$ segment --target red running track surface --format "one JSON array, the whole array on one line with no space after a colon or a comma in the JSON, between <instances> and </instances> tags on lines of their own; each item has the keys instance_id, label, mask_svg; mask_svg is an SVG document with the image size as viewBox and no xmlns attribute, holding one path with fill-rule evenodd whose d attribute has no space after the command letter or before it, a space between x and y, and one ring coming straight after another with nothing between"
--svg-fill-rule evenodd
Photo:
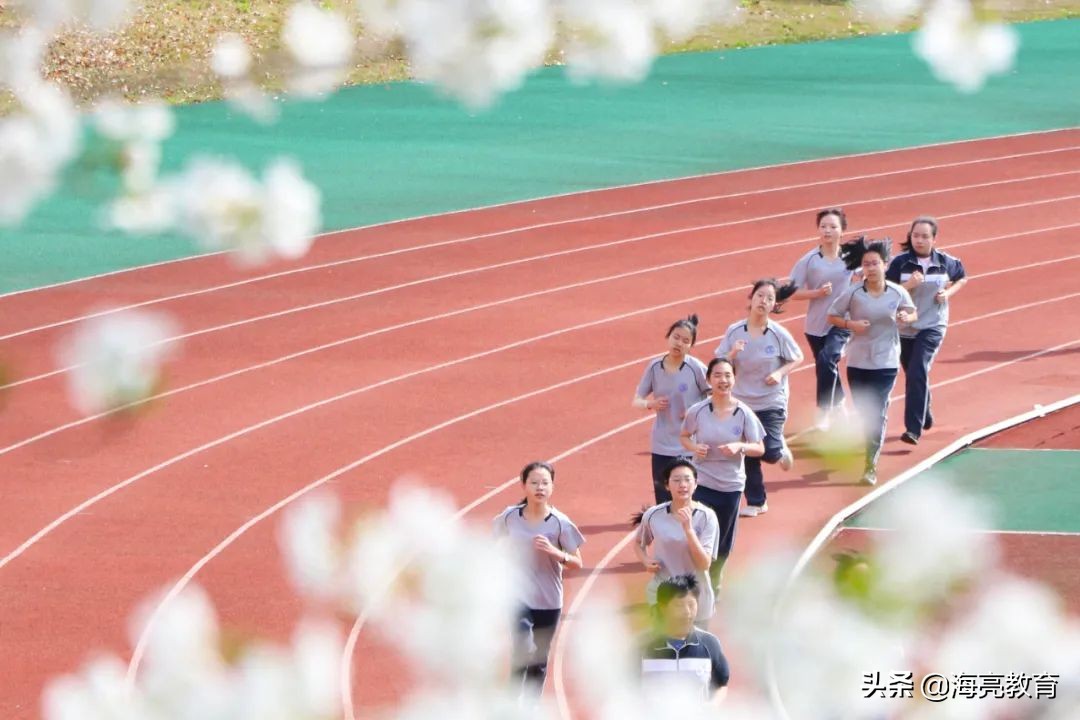
<instances>
[{"instance_id":1,"label":"red running track surface","mask_svg":"<svg viewBox=\"0 0 1080 720\"><path fill-rule=\"evenodd\" d=\"M626 586L635 598L646 580L625 549L597 566L625 535L627 515L649 500L648 421L628 406L645 360L664 351L663 332L674 319L695 310L702 318L700 357L709 357L721 330L745 313L745 292L757 276L784 275L815 240L814 211L830 204L846 206L854 231L901 236L912 216L931 213L942 219L941 245L961 256L974 280L954 302L953 324L934 370L938 425L914 451L897 442L894 423L881 467L886 479L974 428L1076 392L1080 320L1070 309L1080 290L1080 257L1071 238L1080 226L1080 130L1067 130L728 173L533 201L328 235L303 262L240 274L221 256L202 257L0 298L0 354L16 373L0 424L0 651L0 717L37 717L39 692L48 677L75 669L94 648L129 655L125 621L139 599L187 574L208 589L228 626L275 636L286 635L300 608L286 588L275 544L276 511L305 488L327 486L350 504L380 506L394 477L420 473L465 505L488 494L468 515L485 520L516 499L514 484L496 492L527 461L588 445L560 459L557 503L587 531L586 570L569 579L567 603L574 602L592 569L595 586ZM187 334L169 371L169 392L135 417L80 421L67 405L52 349L76 319L107 305L138 304L176 314ZM805 462L787 474L770 468L770 514L741 524L733 563L743 563L768 542L808 539L835 511L866 492L848 479L810 470ZM361 632L351 682L360 709L394 699L407 685L375 638ZM805 426L811 414L812 378L803 371L794 377L791 431ZM800 309L781 317L801 336Z\"/></svg>"}]
</instances>

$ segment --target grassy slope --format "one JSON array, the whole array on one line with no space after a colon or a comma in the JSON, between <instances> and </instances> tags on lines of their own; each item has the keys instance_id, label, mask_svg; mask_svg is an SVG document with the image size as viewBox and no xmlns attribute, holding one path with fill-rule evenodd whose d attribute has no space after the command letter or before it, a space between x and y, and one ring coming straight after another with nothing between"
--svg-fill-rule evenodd
<instances>
[{"instance_id":1,"label":"grassy slope","mask_svg":"<svg viewBox=\"0 0 1080 720\"><path fill-rule=\"evenodd\" d=\"M268 72L261 82L271 90L279 84L272 73L279 47L277 37L285 10L295 0L149 0L125 31L104 38L81 32L69 32L55 42L47 59L47 74L69 86L75 96L84 100L107 94L122 94L131 99L155 95L176 103L196 102L219 97L220 91L205 63L217 33L233 30L245 37ZM712 27L683 43L668 43L666 52L707 50L847 37L891 30L870 23L844 2L814 0L742 0L741 21L736 24ZM987 15L1014 21L1074 17L1080 16L1080 0L980 0L980 6ZM367 47L350 75L350 83L375 83L408 78L408 67L394 47ZM0 27L16 22L0 1ZM908 30L913 26L909 23L891 29Z\"/></svg>"}]
</instances>

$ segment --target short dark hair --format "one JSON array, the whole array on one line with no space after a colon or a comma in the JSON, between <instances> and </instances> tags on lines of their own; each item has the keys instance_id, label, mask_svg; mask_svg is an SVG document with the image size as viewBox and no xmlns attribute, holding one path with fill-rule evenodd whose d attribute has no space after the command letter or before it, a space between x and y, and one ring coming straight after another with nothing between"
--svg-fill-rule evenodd
<instances>
[{"instance_id":1,"label":"short dark hair","mask_svg":"<svg viewBox=\"0 0 1080 720\"><path fill-rule=\"evenodd\" d=\"M696 343L697 331L699 320L697 314L691 314L685 318L678 320L671 325L666 333L665 338L670 337L673 331L680 327L687 330L691 335L691 347Z\"/></svg>"},{"instance_id":2,"label":"short dark hair","mask_svg":"<svg viewBox=\"0 0 1080 720\"><path fill-rule=\"evenodd\" d=\"M658 585L656 595L656 604L659 609L666 607L672 600L690 595L697 599L700 595L700 588L697 578L692 574L684 574L671 577L663 581Z\"/></svg>"},{"instance_id":3,"label":"short dark hair","mask_svg":"<svg viewBox=\"0 0 1080 720\"><path fill-rule=\"evenodd\" d=\"M671 474L678 468L682 467L690 469L692 474L695 479L699 476L696 468L688 458L679 457L666 466L663 472L663 477L666 484L670 479Z\"/></svg>"},{"instance_id":4,"label":"short dark hair","mask_svg":"<svg viewBox=\"0 0 1080 720\"><path fill-rule=\"evenodd\" d=\"M822 219L827 216L832 215L836 216L839 219L842 230L846 230L848 225L846 215L843 209L836 207L832 208L827 208L818 212L816 216L816 224L820 225Z\"/></svg>"}]
</instances>

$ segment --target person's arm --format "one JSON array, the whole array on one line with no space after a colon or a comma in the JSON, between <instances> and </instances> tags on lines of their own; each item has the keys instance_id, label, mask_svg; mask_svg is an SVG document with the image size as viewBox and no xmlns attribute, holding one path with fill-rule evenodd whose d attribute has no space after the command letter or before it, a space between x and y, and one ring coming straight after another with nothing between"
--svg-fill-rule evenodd
<instances>
[{"instance_id":1,"label":"person's arm","mask_svg":"<svg viewBox=\"0 0 1080 720\"><path fill-rule=\"evenodd\" d=\"M654 396L644 397L636 394L632 402L632 407L638 408L648 411L659 411L667 409L670 403L669 399L665 397L658 398Z\"/></svg>"},{"instance_id":2,"label":"person's arm","mask_svg":"<svg viewBox=\"0 0 1080 720\"><path fill-rule=\"evenodd\" d=\"M700 571L708 570L712 562L712 558L709 552L704 547L693 526L693 509L688 507L677 510L676 517L686 537L691 559L695 567Z\"/></svg>"},{"instance_id":3,"label":"person's arm","mask_svg":"<svg viewBox=\"0 0 1080 720\"><path fill-rule=\"evenodd\" d=\"M635 392L634 398L632 401L632 407L649 411L655 410L660 411L668 407L669 399L662 397L658 398L653 395L653 386L652 381L654 364L650 364L646 369Z\"/></svg>"},{"instance_id":4,"label":"person's arm","mask_svg":"<svg viewBox=\"0 0 1080 720\"><path fill-rule=\"evenodd\" d=\"M559 561L567 568L580 569L583 567L583 560L580 547L571 552L564 552L565 559Z\"/></svg>"},{"instance_id":5,"label":"person's arm","mask_svg":"<svg viewBox=\"0 0 1080 720\"><path fill-rule=\"evenodd\" d=\"M832 287L831 283L825 283L822 287L816 288L806 288L806 266L808 262L808 257L805 257L797 262L793 269L790 277L787 281L796 285L798 289L790 296L789 300L810 300L828 296L832 291Z\"/></svg>"},{"instance_id":6,"label":"person's arm","mask_svg":"<svg viewBox=\"0 0 1080 720\"><path fill-rule=\"evenodd\" d=\"M548 554L565 567L572 568L581 568L583 564L580 548L567 552L553 545L548 538L542 535L537 535L534 541L534 547L538 550Z\"/></svg>"},{"instance_id":7,"label":"person's arm","mask_svg":"<svg viewBox=\"0 0 1080 720\"><path fill-rule=\"evenodd\" d=\"M827 319L829 323L835 327L851 331L856 334L863 334L869 327L871 323L867 320L859 320L851 319L847 317L850 307L852 293L850 289L836 299L830 307Z\"/></svg>"},{"instance_id":8,"label":"person's arm","mask_svg":"<svg viewBox=\"0 0 1080 720\"><path fill-rule=\"evenodd\" d=\"M633 544L633 550L645 569L651 572L656 572L660 566L658 562L649 556L648 549L651 545L653 540L649 525L651 512L647 510L642 513L640 524L637 529L635 540Z\"/></svg>"},{"instance_id":9,"label":"person's arm","mask_svg":"<svg viewBox=\"0 0 1080 720\"><path fill-rule=\"evenodd\" d=\"M703 443L698 443L693 440L693 436L696 432L697 428L695 417L688 413L684 419L680 433L680 442L687 451L700 459L704 459L707 455L709 446Z\"/></svg>"},{"instance_id":10,"label":"person's arm","mask_svg":"<svg viewBox=\"0 0 1080 720\"><path fill-rule=\"evenodd\" d=\"M714 691L710 702L714 704L720 704L726 696L726 690L730 682L730 666L715 636L711 636L707 642L711 663L711 670L710 685Z\"/></svg>"},{"instance_id":11,"label":"person's arm","mask_svg":"<svg viewBox=\"0 0 1080 720\"><path fill-rule=\"evenodd\" d=\"M828 296L832 291L831 283L827 283L821 287L812 289L801 287L790 296L789 300L810 300Z\"/></svg>"},{"instance_id":12,"label":"person's arm","mask_svg":"<svg viewBox=\"0 0 1080 720\"><path fill-rule=\"evenodd\" d=\"M804 361L804 356L799 346L785 329L778 333L781 344L781 356L783 363L778 369L766 377L766 383L772 385L778 384Z\"/></svg>"},{"instance_id":13,"label":"person's arm","mask_svg":"<svg viewBox=\"0 0 1080 720\"><path fill-rule=\"evenodd\" d=\"M935 301L941 304L946 302L961 289L967 282L966 272L960 259L952 259L952 267L949 268L949 282L948 286L938 291L935 295Z\"/></svg>"},{"instance_id":14,"label":"person's arm","mask_svg":"<svg viewBox=\"0 0 1080 720\"><path fill-rule=\"evenodd\" d=\"M896 316L897 323L908 324L914 323L918 317L918 312L913 300L907 290L901 290L901 298L898 304L898 310Z\"/></svg>"}]
</instances>

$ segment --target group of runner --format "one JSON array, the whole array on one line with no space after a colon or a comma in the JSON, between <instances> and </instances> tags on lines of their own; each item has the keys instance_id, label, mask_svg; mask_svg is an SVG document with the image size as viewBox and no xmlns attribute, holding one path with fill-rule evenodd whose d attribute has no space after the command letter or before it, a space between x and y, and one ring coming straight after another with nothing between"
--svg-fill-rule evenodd
<instances>
[{"instance_id":1,"label":"group of runner","mask_svg":"<svg viewBox=\"0 0 1080 720\"><path fill-rule=\"evenodd\" d=\"M827 208L816 214L820 242L797 261L785 282L768 277L752 283L747 315L729 326L708 365L691 355L700 323L696 314L676 321L666 330L667 352L646 366L632 405L655 414L651 440L651 473L655 504L637 516L636 554L652 575L645 599L656 608L656 630L641 648L645 676L686 675L696 678L707 696L726 684L728 670L717 640L705 630L721 585L723 568L732 551L739 517L757 517L769 510L762 463L790 470L795 460L783 434L788 414L790 373L804 361L804 353L790 332L771 317L788 301L808 301L804 332L816 369L817 430L824 432L848 417L838 364L845 354L848 386L864 442L863 484L875 485L891 393L902 366L906 380L903 442L914 445L933 424L928 374L947 330L950 298L967 283L962 262L937 249L938 221L928 216L913 220L899 256L891 257L891 240L862 237L842 243L848 220L842 208ZM514 673L525 693L538 694L543 686L550 644L562 609L562 568L582 566L580 548L585 539L571 520L551 504L556 470L548 463L532 462L521 473L526 499L504 510L495 520L495 532L527 550L530 562L519 598L522 608L515 636Z\"/></svg>"}]
</instances>

